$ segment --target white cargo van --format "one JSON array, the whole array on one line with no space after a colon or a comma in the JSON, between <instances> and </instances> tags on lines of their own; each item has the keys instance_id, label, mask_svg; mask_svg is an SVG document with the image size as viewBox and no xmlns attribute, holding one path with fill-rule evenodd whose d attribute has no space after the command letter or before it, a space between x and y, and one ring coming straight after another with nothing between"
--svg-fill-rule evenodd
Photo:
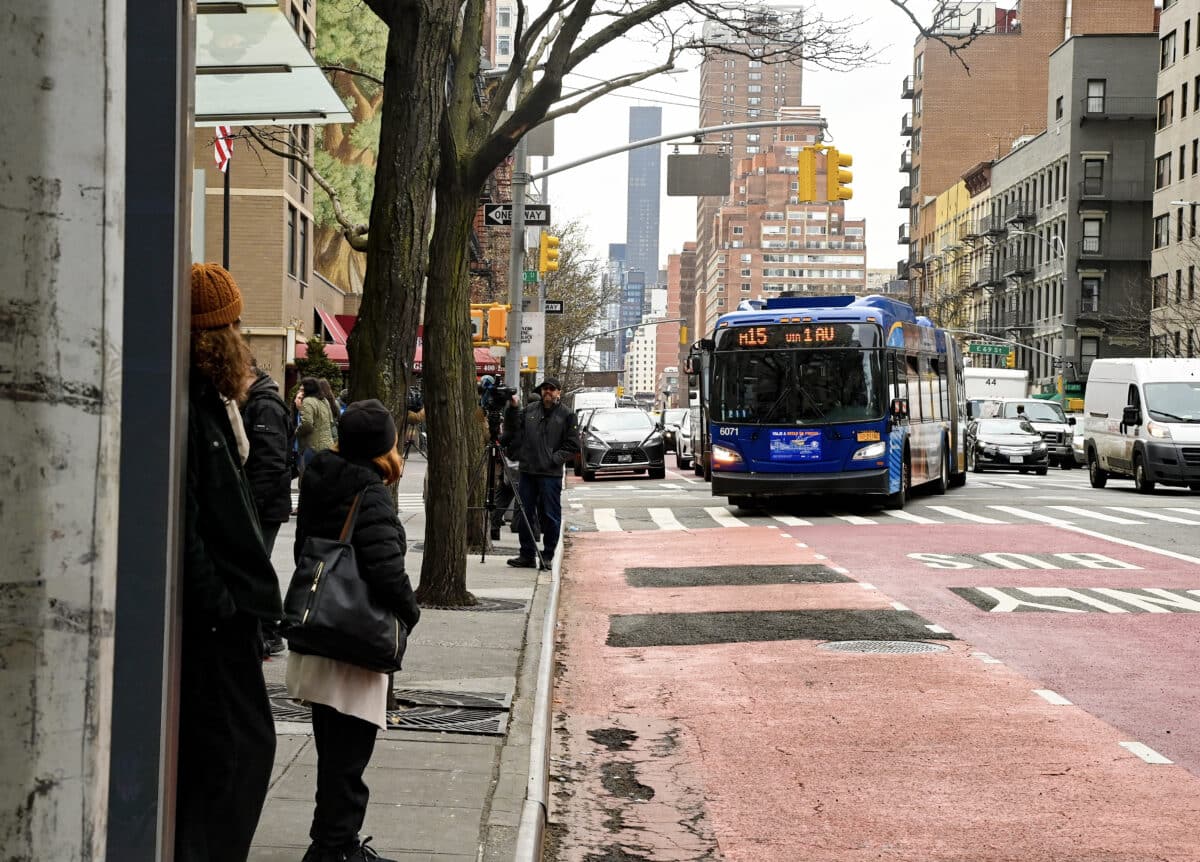
<instances>
[{"instance_id":1,"label":"white cargo van","mask_svg":"<svg viewBox=\"0 0 1200 862\"><path fill-rule=\"evenodd\" d=\"M1093 362L1088 374L1083 423L1084 446L1092 487L1103 488L1111 475L1132 478L1139 493L1151 493L1156 483L1187 487L1200 493L1200 359L1131 359L1101 359Z\"/></svg>"}]
</instances>

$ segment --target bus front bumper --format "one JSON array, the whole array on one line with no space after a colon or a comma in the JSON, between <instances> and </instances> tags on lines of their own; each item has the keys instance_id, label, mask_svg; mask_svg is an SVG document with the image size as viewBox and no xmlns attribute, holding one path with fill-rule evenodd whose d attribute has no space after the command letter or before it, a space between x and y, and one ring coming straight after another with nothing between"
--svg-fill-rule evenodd
<instances>
[{"instance_id":1,"label":"bus front bumper","mask_svg":"<svg viewBox=\"0 0 1200 862\"><path fill-rule=\"evenodd\" d=\"M712 473L712 489L714 496L794 496L818 494L858 494L885 495L889 493L889 471L885 468L831 473L793 474L753 472L724 472L714 469Z\"/></svg>"}]
</instances>

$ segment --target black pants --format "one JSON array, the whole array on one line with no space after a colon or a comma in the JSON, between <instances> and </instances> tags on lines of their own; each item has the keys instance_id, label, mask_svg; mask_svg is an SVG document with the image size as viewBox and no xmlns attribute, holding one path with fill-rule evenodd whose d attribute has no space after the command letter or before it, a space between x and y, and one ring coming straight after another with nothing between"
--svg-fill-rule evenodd
<instances>
[{"instance_id":1,"label":"black pants","mask_svg":"<svg viewBox=\"0 0 1200 862\"><path fill-rule=\"evenodd\" d=\"M277 521L263 521L261 524L261 530L264 544L268 557L271 556L277 537L281 527L281 523Z\"/></svg>"},{"instance_id":2,"label":"black pants","mask_svg":"<svg viewBox=\"0 0 1200 862\"><path fill-rule=\"evenodd\" d=\"M366 812L369 794L363 775L372 755L378 727L359 718L341 713L329 706L313 703L312 708L312 725L318 758L316 804L310 835L312 841L327 847L338 848L356 845Z\"/></svg>"},{"instance_id":3,"label":"black pants","mask_svg":"<svg viewBox=\"0 0 1200 862\"><path fill-rule=\"evenodd\" d=\"M182 643L179 752L176 805L175 862L245 862L267 793L276 744L273 720L263 677L259 625L255 618L239 614L219 626L185 624Z\"/></svg>"}]
</instances>

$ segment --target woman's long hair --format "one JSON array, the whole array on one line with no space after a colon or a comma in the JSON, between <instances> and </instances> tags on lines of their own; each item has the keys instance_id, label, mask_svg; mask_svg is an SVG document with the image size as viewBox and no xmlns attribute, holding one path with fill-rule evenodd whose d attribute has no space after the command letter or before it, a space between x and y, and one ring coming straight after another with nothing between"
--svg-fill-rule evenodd
<instances>
[{"instance_id":1,"label":"woman's long hair","mask_svg":"<svg viewBox=\"0 0 1200 862\"><path fill-rule=\"evenodd\" d=\"M317 380L320 396L324 399L330 408L332 421L336 424L341 411L341 409L335 397L330 384L324 377Z\"/></svg>"},{"instance_id":2,"label":"woman's long hair","mask_svg":"<svg viewBox=\"0 0 1200 862\"><path fill-rule=\"evenodd\" d=\"M373 459L373 463L382 471L385 485L392 485L399 481L403 473L404 465L403 459L399 451L398 445L395 445L386 453Z\"/></svg>"},{"instance_id":3,"label":"woman's long hair","mask_svg":"<svg viewBox=\"0 0 1200 862\"><path fill-rule=\"evenodd\" d=\"M221 395L239 404L244 403L251 381L251 352L242 335L233 325L216 329L196 330L191 333L191 366L210 380Z\"/></svg>"}]
</instances>

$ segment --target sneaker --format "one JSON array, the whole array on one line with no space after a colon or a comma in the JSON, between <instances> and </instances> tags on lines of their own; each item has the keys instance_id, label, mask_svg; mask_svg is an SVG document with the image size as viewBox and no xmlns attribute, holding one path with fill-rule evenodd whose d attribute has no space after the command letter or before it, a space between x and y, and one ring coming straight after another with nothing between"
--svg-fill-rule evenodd
<instances>
[{"instance_id":1,"label":"sneaker","mask_svg":"<svg viewBox=\"0 0 1200 862\"><path fill-rule=\"evenodd\" d=\"M346 862L398 862L398 860L383 857L377 853L374 849L368 846L373 837L368 837L360 843L358 848L345 857Z\"/></svg>"},{"instance_id":2,"label":"sneaker","mask_svg":"<svg viewBox=\"0 0 1200 862\"><path fill-rule=\"evenodd\" d=\"M349 847L333 848L313 843L304 856L302 862L398 862L380 855L369 844L373 839L369 836L360 843Z\"/></svg>"},{"instance_id":3,"label":"sneaker","mask_svg":"<svg viewBox=\"0 0 1200 862\"><path fill-rule=\"evenodd\" d=\"M553 566L552 558L543 558L539 568L543 571L548 571L552 570Z\"/></svg>"},{"instance_id":4,"label":"sneaker","mask_svg":"<svg viewBox=\"0 0 1200 862\"><path fill-rule=\"evenodd\" d=\"M507 560L507 565L518 568L536 568L537 564L534 559L518 556Z\"/></svg>"}]
</instances>

